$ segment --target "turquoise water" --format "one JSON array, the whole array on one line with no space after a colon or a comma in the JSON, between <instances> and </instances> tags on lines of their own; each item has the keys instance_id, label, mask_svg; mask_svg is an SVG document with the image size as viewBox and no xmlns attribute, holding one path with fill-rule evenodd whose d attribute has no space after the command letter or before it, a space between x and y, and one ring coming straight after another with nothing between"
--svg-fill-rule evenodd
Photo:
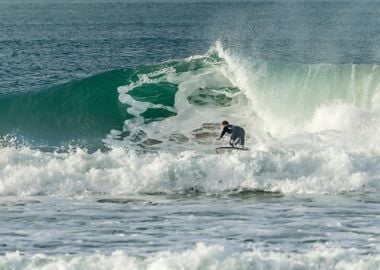
<instances>
[{"instance_id":1,"label":"turquoise water","mask_svg":"<svg viewBox=\"0 0 380 270\"><path fill-rule=\"evenodd\" d=\"M379 4L373 1L150 1L96 1L74 0L61 3L54 1L0 1L0 242L0 269L283 269L380 269L379 200L380 160L380 131ZM245 128L250 151L217 156L214 148L228 144L227 139L216 141L220 133L219 122L226 119Z\"/></svg>"}]
</instances>

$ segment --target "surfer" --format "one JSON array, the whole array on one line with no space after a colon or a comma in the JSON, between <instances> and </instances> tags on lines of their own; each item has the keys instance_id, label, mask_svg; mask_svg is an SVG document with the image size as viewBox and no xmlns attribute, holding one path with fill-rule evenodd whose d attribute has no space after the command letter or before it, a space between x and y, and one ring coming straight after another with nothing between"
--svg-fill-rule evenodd
<instances>
[{"instance_id":1,"label":"surfer","mask_svg":"<svg viewBox=\"0 0 380 270\"><path fill-rule=\"evenodd\" d=\"M224 120L221 124L221 128L223 128L222 132L220 136L217 140L219 140L223 137L225 133L231 134L229 143L231 147L235 148L239 145L242 147L240 148L244 148L245 136L245 130L241 127L234 125L230 125L228 121Z\"/></svg>"}]
</instances>

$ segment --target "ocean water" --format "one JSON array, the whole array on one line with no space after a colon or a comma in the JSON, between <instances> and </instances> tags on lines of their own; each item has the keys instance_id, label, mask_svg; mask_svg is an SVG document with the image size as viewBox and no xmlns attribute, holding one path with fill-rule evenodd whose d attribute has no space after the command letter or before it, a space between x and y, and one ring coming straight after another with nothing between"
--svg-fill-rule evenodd
<instances>
[{"instance_id":1,"label":"ocean water","mask_svg":"<svg viewBox=\"0 0 380 270\"><path fill-rule=\"evenodd\" d=\"M73 0L62 2L51 0L0 0L0 269L380 269L380 145L380 4L375 1L308 1L304 0L208 1L181 1ZM228 144L228 139L216 141L220 133L218 123L226 119L245 128L249 150L217 156L214 148Z\"/></svg>"}]
</instances>

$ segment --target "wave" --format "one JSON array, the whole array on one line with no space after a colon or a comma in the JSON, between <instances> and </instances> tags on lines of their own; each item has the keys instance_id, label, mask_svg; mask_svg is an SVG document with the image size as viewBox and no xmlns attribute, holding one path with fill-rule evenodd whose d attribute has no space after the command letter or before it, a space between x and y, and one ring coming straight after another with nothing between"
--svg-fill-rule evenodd
<instances>
[{"instance_id":1,"label":"wave","mask_svg":"<svg viewBox=\"0 0 380 270\"><path fill-rule=\"evenodd\" d=\"M152 146L164 149L200 149L206 145L213 144L213 139L219 132L216 125L222 120L227 119L231 122L244 126L252 138L251 143L269 140L268 133L278 138L285 137L295 133L316 132L331 130L356 134L352 141L364 139L374 145L378 144L380 105L380 70L378 65L344 65L316 64L312 65L267 63L245 58L223 47L218 41L207 54L133 69L115 70L77 81L55 86L37 92L0 97L0 136L14 134L25 138L30 141L58 146L65 142L81 142L85 145L93 145L122 146L131 148Z\"/></svg>"},{"instance_id":2,"label":"wave","mask_svg":"<svg viewBox=\"0 0 380 270\"><path fill-rule=\"evenodd\" d=\"M228 250L222 246L218 245L208 246L202 243L198 243L194 248L180 252L167 251L154 254L147 257L131 256L122 251L116 251L109 255L102 254L86 255L74 255L50 256L42 254L30 255L23 255L18 252L8 253L4 256L0 256L0 264L7 269L60 269L120 269L200 269L289 269L378 269L380 265L380 257L377 253L371 254L362 254L358 249L343 249L338 247L316 246L309 251L302 253L291 253L276 251L268 251L258 248L252 250L239 253Z\"/></svg>"},{"instance_id":3,"label":"wave","mask_svg":"<svg viewBox=\"0 0 380 270\"><path fill-rule=\"evenodd\" d=\"M79 196L85 194L107 194L112 195L146 193L177 193L200 192L210 193L256 191L288 193L302 193L332 194L356 191L377 191L380 172L380 106L379 67L375 65L314 65L259 63L240 57L218 43L206 54L134 69L112 71L38 92L8 96L0 98L0 155L0 195L32 196L37 195L60 196ZM225 119L246 128L248 152L230 155L215 155L214 148L227 142L214 140L219 134L218 122ZM69 147L61 150L62 142L69 142ZM27 142L18 139L18 135L25 137Z\"/></svg>"}]
</instances>

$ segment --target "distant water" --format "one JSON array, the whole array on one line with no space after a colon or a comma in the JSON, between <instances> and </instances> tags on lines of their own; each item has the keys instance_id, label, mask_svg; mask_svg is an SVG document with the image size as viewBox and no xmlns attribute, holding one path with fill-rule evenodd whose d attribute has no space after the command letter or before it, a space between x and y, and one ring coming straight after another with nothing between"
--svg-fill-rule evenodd
<instances>
[{"instance_id":1,"label":"distant water","mask_svg":"<svg viewBox=\"0 0 380 270\"><path fill-rule=\"evenodd\" d=\"M198 1L66 1L0 1L0 269L310 269L380 269L380 183L380 18L380 3L373 1ZM227 140L215 141L220 131L217 123L225 119L246 129L249 151L227 155L215 155L215 147L227 144Z\"/></svg>"}]
</instances>

